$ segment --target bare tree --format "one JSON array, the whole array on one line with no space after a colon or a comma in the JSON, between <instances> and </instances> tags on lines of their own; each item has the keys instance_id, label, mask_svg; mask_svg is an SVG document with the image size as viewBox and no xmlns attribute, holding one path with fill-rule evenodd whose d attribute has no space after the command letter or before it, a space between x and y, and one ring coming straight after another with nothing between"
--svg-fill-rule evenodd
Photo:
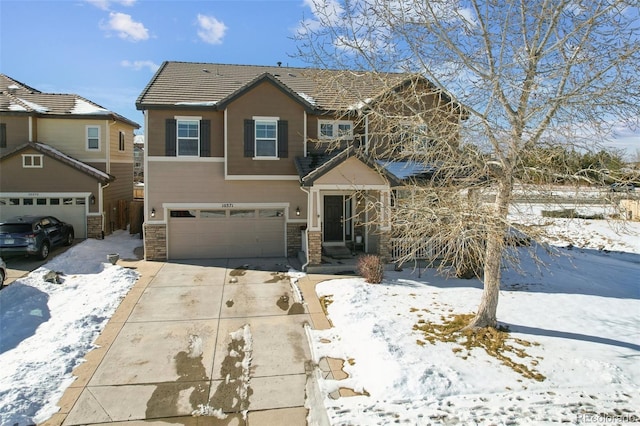
<instances>
[{"instance_id":1,"label":"bare tree","mask_svg":"<svg viewBox=\"0 0 640 426\"><path fill-rule=\"evenodd\" d=\"M595 183L604 176L603 171L578 172L574 169L548 166L568 161L549 148L593 149L614 126L627 125L637 128L640 111L640 12L636 0L308 0L314 15L303 22L298 34L299 56L314 66L336 70L363 70L387 94L372 98L368 84L341 84L334 74L326 76L324 85L360 102L344 113L367 121L373 145L368 143L366 154L382 159L403 158L423 171L406 188L406 196L400 199L392 211L394 229L417 240L426 236L442 243L440 255L459 267L483 275L485 290L472 327L495 326L502 265L509 247L509 207L522 186L528 183L563 182ZM398 86L398 72L414 83ZM365 75L352 72L354 82Z\"/></svg>"}]
</instances>

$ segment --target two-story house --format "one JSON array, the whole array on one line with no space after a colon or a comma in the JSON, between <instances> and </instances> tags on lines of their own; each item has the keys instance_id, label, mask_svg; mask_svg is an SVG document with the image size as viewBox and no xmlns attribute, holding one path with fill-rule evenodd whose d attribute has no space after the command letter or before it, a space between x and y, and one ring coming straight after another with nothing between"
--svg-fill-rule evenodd
<instances>
[{"instance_id":1,"label":"two-story house","mask_svg":"<svg viewBox=\"0 0 640 426\"><path fill-rule=\"evenodd\" d=\"M133 146L134 130L140 128L138 124L78 95L44 93L0 73L0 220L21 215L52 215L73 225L76 238L101 237L126 224L126 210L133 197Z\"/></svg>"},{"instance_id":2,"label":"two-story house","mask_svg":"<svg viewBox=\"0 0 640 426\"><path fill-rule=\"evenodd\" d=\"M307 264L320 264L323 248L358 244L359 250L389 256L390 224L383 219L392 199L392 189L402 184L400 178L366 154L376 147L372 131L380 117L367 120L367 105L381 95L383 89L369 73L343 73L318 69L174 62L164 62L137 100L137 108L143 111L146 143L145 170L145 259L176 259L189 258L295 256L302 251ZM380 220L368 221L363 196L375 200ZM359 88L351 97L320 83L324 77L330 79L338 86ZM396 89L416 76L389 74L389 79ZM343 149L326 151L338 138ZM354 121L356 115L366 119ZM344 115L351 110L354 116Z\"/></svg>"}]
</instances>

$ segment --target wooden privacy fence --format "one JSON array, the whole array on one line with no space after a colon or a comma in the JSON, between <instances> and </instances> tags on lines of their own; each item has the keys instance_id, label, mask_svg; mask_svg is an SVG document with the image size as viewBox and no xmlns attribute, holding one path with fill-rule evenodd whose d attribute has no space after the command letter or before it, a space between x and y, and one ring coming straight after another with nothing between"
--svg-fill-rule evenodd
<instances>
[{"instance_id":1,"label":"wooden privacy fence","mask_svg":"<svg viewBox=\"0 0 640 426\"><path fill-rule=\"evenodd\" d=\"M140 200L135 200L129 203L129 221L130 225L129 228L130 234L142 234L143 212L144 202Z\"/></svg>"}]
</instances>

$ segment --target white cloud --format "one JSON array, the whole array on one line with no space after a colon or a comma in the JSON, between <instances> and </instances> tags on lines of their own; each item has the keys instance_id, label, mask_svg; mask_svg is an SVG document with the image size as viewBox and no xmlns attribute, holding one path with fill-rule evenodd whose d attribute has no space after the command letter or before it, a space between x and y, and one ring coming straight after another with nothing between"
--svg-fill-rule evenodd
<instances>
[{"instance_id":1,"label":"white cloud","mask_svg":"<svg viewBox=\"0 0 640 426\"><path fill-rule=\"evenodd\" d=\"M148 31L141 22L137 22L133 21L130 15L117 12L111 12L108 24L103 26L103 29L117 32L119 37L127 40L134 41L147 40L149 37Z\"/></svg>"},{"instance_id":2,"label":"white cloud","mask_svg":"<svg viewBox=\"0 0 640 426\"><path fill-rule=\"evenodd\" d=\"M221 44L224 36L228 27L223 22L216 19L215 17L198 14L197 19L199 28L198 35L204 42L211 44Z\"/></svg>"},{"instance_id":3,"label":"white cloud","mask_svg":"<svg viewBox=\"0 0 640 426\"><path fill-rule=\"evenodd\" d=\"M91 4L100 9L105 10L110 10L110 4L115 3L124 6L133 6L137 0L85 0L86 2Z\"/></svg>"},{"instance_id":4,"label":"white cloud","mask_svg":"<svg viewBox=\"0 0 640 426\"><path fill-rule=\"evenodd\" d=\"M126 68L130 68L137 71L146 68L153 72L158 71L159 65L149 60L140 60L134 61L122 60L120 65Z\"/></svg>"}]
</instances>

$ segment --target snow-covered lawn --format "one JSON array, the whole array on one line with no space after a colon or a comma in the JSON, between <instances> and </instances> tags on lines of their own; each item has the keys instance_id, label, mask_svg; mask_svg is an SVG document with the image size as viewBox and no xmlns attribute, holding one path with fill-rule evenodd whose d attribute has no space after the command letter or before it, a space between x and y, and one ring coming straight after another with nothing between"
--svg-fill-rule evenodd
<instances>
[{"instance_id":1,"label":"snow-covered lawn","mask_svg":"<svg viewBox=\"0 0 640 426\"><path fill-rule=\"evenodd\" d=\"M479 348L465 349L458 343L428 342L422 332L413 326L443 322L442 318L475 312L481 297L482 285L478 280L446 279L429 270L418 271L406 266L402 272L387 271L382 285L367 284L360 278L338 279L321 283L315 288L318 294L331 300L327 313L334 327L325 331L311 331L316 362L326 356L345 360L344 371L350 376L344 380L320 380L320 388L326 395L342 386L367 395L324 399L333 425L440 424L489 425L567 423L571 424L640 422L640 223L629 223L622 227L613 222L556 219L552 229L557 236L552 241L558 245L550 254L539 246L535 253L548 266L540 267L524 249L519 249L523 257L520 274L512 269L504 270L498 313L499 322L510 329L510 343L524 351L525 357L510 355L513 360L544 376L543 381L526 378ZM559 248L570 241L574 248Z\"/></svg>"},{"instance_id":2,"label":"snow-covered lawn","mask_svg":"<svg viewBox=\"0 0 640 426\"><path fill-rule=\"evenodd\" d=\"M58 410L57 403L64 391L73 381L72 370L93 347L93 343L139 275L135 271L107 263L107 254L119 253L121 258L135 258L134 249L143 243L138 237L125 231L118 231L102 240L86 240L61 254L23 278L16 281L0 291L0 425L28 425L46 420ZM50 271L63 273L60 284L46 281L45 277Z\"/></svg>"}]
</instances>

